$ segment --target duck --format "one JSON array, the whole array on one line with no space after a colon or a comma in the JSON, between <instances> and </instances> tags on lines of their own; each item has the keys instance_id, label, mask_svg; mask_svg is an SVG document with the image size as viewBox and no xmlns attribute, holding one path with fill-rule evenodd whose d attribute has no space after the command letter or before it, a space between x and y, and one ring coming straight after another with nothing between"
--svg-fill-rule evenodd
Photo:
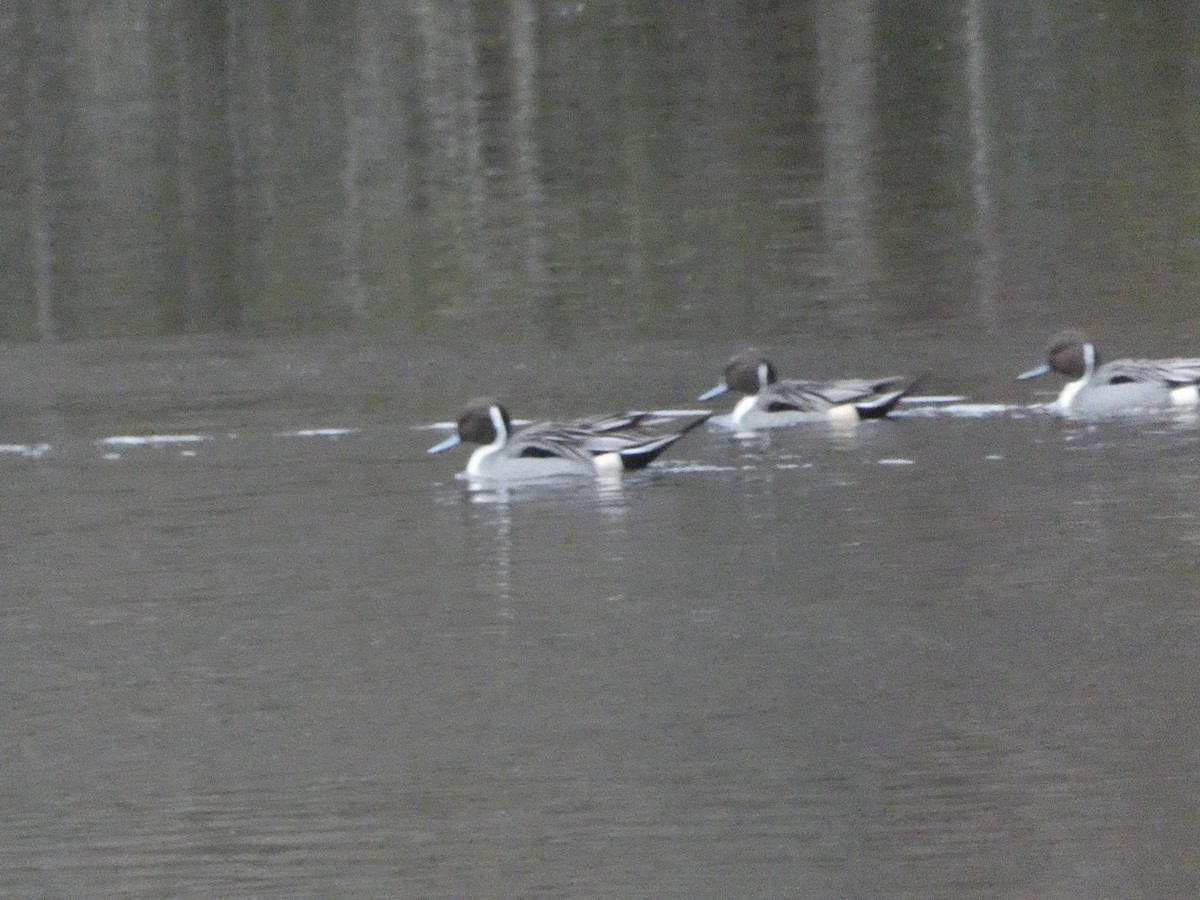
<instances>
[{"instance_id":1,"label":"duck","mask_svg":"<svg viewBox=\"0 0 1200 900\"><path fill-rule=\"evenodd\" d=\"M1055 336L1049 344L1044 362L1017 376L1018 380L1026 380L1054 372L1071 379L1050 408L1063 415L1084 418L1097 418L1176 408L1194 408L1200 404L1200 358L1140 359L1121 359L1101 364L1096 345L1084 332L1067 328Z\"/></svg>"},{"instance_id":2,"label":"duck","mask_svg":"<svg viewBox=\"0 0 1200 900\"><path fill-rule=\"evenodd\" d=\"M846 379L822 382L778 379L774 365L757 349L746 349L727 360L721 380L697 399L703 403L733 390L746 395L736 404L729 417L729 425L736 430L751 430L826 420L849 422L885 417L915 385L918 379L905 377L888 377L869 379Z\"/></svg>"},{"instance_id":3,"label":"duck","mask_svg":"<svg viewBox=\"0 0 1200 900\"><path fill-rule=\"evenodd\" d=\"M677 411L633 412L610 416L535 423L516 428L506 408L493 397L480 397L469 402L457 418L454 434L427 450L427 454L439 454L466 442L480 445L473 451L464 473L467 478L510 481L568 476L614 477L624 472L643 469L678 440L711 417L711 411Z\"/></svg>"}]
</instances>

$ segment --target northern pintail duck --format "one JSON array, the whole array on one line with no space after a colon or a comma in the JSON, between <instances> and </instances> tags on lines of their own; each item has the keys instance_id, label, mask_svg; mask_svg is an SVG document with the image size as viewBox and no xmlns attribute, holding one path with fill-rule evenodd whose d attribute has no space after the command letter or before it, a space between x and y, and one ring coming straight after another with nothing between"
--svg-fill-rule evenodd
<instances>
[{"instance_id":1,"label":"northern pintail duck","mask_svg":"<svg viewBox=\"0 0 1200 900\"><path fill-rule=\"evenodd\" d=\"M1141 360L1123 359L1101 364L1094 343L1080 331L1066 330L1057 335L1049 345L1045 362L1018 376L1021 381L1055 371L1073 380L1063 388L1053 407L1062 414L1082 417L1101 417L1180 407L1195 407L1200 401L1200 358L1182 358Z\"/></svg>"},{"instance_id":2,"label":"northern pintail duck","mask_svg":"<svg viewBox=\"0 0 1200 900\"><path fill-rule=\"evenodd\" d=\"M455 435L428 449L429 454L441 453L465 442L480 444L472 453L465 472L468 477L499 480L521 480L571 475L612 476L624 471L644 468L685 434L709 418L710 413L637 412L609 417L538 423L514 430L510 416L504 407L494 399L485 397L471 401L457 419Z\"/></svg>"},{"instance_id":3,"label":"northern pintail duck","mask_svg":"<svg viewBox=\"0 0 1200 900\"><path fill-rule=\"evenodd\" d=\"M733 356L726 364L722 378L717 385L699 397L699 401L707 401L732 390L746 394L735 406L729 417L729 424L736 429L754 429L796 424L821 419L856 421L886 416L914 385L917 379L900 377L869 379L848 379L824 382L789 380L779 380L774 366L757 350L749 349Z\"/></svg>"}]
</instances>

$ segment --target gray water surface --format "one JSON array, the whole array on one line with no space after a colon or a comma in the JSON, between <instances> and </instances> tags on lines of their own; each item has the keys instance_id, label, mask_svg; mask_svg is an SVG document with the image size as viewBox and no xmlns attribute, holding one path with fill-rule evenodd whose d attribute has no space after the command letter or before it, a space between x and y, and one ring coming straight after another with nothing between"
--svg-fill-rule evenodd
<instances>
[{"instance_id":1,"label":"gray water surface","mask_svg":"<svg viewBox=\"0 0 1200 900\"><path fill-rule=\"evenodd\" d=\"M1094 426L1073 425L1017 402L973 416L910 403L897 417L844 430L814 425L746 441L706 429L688 436L654 467L613 487L587 482L476 491L454 478L466 456L424 457L438 433L403 422L364 389L394 369L394 355L368 344L334 353L297 343L289 348L292 397L326 386L303 403L158 413L175 429L101 428L95 417L17 418L5 423L0 458L6 603L0 621L0 670L9 705L2 891L14 896L1071 897L1186 896L1196 881L1197 641L1195 421L1185 418ZM126 388L149 366L192 375L205 367L247 369L262 383L278 370L269 346L239 345L239 360L204 342L144 350Z\"/></svg>"}]
</instances>

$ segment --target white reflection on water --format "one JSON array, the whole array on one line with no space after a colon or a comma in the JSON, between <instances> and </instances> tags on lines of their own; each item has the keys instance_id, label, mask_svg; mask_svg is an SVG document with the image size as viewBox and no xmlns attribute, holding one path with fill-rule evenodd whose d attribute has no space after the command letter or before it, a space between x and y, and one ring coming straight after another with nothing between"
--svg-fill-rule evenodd
<instances>
[{"instance_id":1,"label":"white reflection on water","mask_svg":"<svg viewBox=\"0 0 1200 900\"><path fill-rule=\"evenodd\" d=\"M340 437L358 433L361 429L353 427L317 427L301 429L289 430L277 432L278 437Z\"/></svg>"},{"instance_id":2,"label":"white reflection on water","mask_svg":"<svg viewBox=\"0 0 1200 900\"><path fill-rule=\"evenodd\" d=\"M212 436L205 434L186 433L182 434L117 435L101 438L97 443L103 447L126 446L143 446L152 447L201 442L212 440Z\"/></svg>"},{"instance_id":3,"label":"white reflection on water","mask_svg":"<svg viewBox=\"0 0 1200 900\"><path fill-rule=\"evenodd\" d=\"M28 444L6 444L0 445L0 454L7 454L18 455L27 458L39 459L46 455L51 449L51 445L46 443Z\"/></svg>"},{"instance_id":4,"label":"white reflection on water","mask_svg":"<svg viewBox=\"0 0 1200 900\"><path fill-rule=\"evenodd\" d=\"M491 487L475 485L468 494L469 502L474 506L482 507L486 514L486 523L491 529L490 540L487 545L478 548L476 557L484 567L491 565L491 571L486 580L493 584L500 603L499 616L508 619L513 618L512 587L513 543L512 537L511 488L506 486Z\"/></svg>"},{"instance_id":5,"label":"white reflection on water","mask_svg":"<svg viewBox=\"0 0 1200 900\"><path fill-rule=\"evenodd\" d=\"M913 405L890 414L896 418L945 416L959 418L981 418L1004 415L1018 416L1031 411L1041 411L1042 404L1035 404L1026 406L1014 404L963 402L951 402L943 404Z\"/></svg>"},{"instance_id":6,"label":"white reflection on water","mask_svg":"<svg viewBox=\"0 0 1200 900\"><path fill-rule=\"evenodd\" d=\"M606 478L591 480L562 478L509 484L483 481L468 481L465 497L468 510L472 512L472 544L468 552L479 568L481 586L484 592L493 594L498 602L497 614L506 619L517 618L516 608L520 601L519 576L520 558L515 549L519 540L529 543L538 540L544 527L555 531L555 524L564 517L575 521L582 515L600 523L595 535L600 544L626 533L629 508L625 482L620 478ZM525 553L532 572L542 563L537 553ZM609 551L609 558L618 559L621 551Z\"/></svg>"}]
</instances>

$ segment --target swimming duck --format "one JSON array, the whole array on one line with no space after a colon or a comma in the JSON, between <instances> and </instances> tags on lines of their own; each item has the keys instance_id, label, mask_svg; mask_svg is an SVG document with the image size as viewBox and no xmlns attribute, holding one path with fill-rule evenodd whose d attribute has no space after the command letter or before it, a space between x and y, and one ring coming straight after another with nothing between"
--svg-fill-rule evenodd
<instances>
[{"instance_id":1,"label":"swimming duck","mask_svg":"<svg viewBox=\"0 0 1200 900\"><path fill-rule=\"evenodd\" d=\"M570 475L613 476L625 471L643 469L684 435L709 418L712 413L635 412L601 418L586 418L557 422L536 423L515 430L508 411L494 398L483 397L471 401L457 418L455 434L427 450L429 454L441 453L465 442L479 444L470 457L465 473L468 477L510 481Z\"/></svg>"},{"instance_id":2,"label":"swimming duck","mask_svg":"<svg viewBox=\"0 0 1200 900\"><path fill-rule=\"evenodd\" d=\"M851 421L885 417L915 384L917 378L889 377L873 379L847 379L823 382L778 379L775 367L758 350L748 349L733 356L727 361L722 379L711 389L699 397L699 401L707 401L730 391L738 391L746 395L735 406L729 418L731 427L746 430L797 424L821 419Z\"/></svg>"},{"instance_id":3,"label":"swimming duck","mask_svg":"<svg viewBox=\"0 0 1200 900\"><path fill-rule=\"evenodd\" d=\"M1123 359L1101 364L1095 345L1085 334L1076 330L1065 330L1054 337L1048 348L1046 361L1018 376L1018 380L1026 380L1054 371L1071 379L1052 406L1061 414L1081 417L1101 417L1181 407L1195 407L1200 401L1200 358L1181 358L1141 360Z\"/></svg>"}]
</instances>

